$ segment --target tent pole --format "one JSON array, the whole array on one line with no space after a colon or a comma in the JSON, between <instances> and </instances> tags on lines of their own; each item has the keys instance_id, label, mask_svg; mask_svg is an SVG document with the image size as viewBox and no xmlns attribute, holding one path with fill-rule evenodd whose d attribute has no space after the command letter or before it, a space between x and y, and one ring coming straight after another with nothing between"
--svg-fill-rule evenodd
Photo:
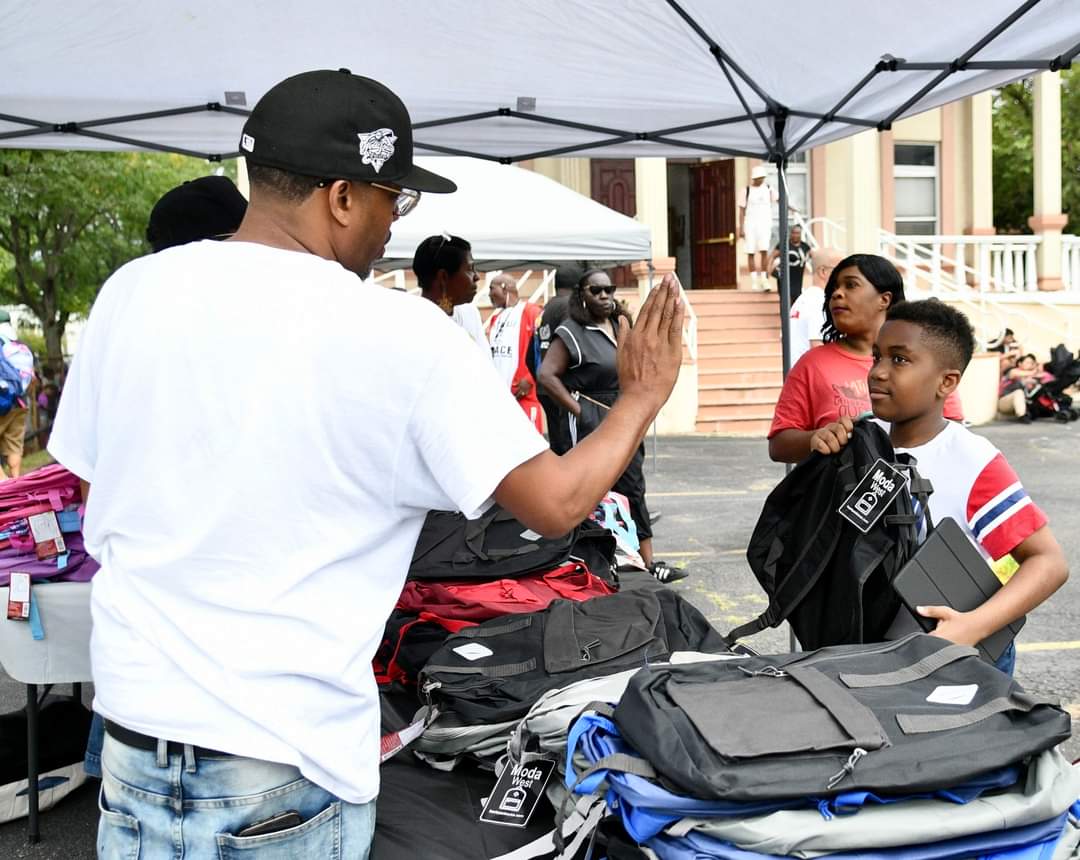
<instances>
[{"instance_id":1,"label":"tent pole","mask_svg":"<svg viewBox=\"0 0 1080 860\"><path fill-rule=\"evenodd\" d=\"M783 148L782 125L777 131L777 167L779 182L778 196L779 218L779 286L782 350L782 376L786 380L791 367L790 315L790 235L788 213L788 191L786 177L787 155ZM798 650L799 644L793 629L789 624L789 648L793 652ZM785 468L785 474L790 473L792 466L788 463Z\"/></svg>"},{"instance_id":2,"label":"tent pole","mask_svg":"<svg viewBox=\"0 0 1080 860\"><path fill-rule=\"evenodd\" d=\"M658 473L657 456L657 426L655 417L652 424L652 462L654 475ZM654 276L655 270L651 254L647 263L648 267L648 285L649 293L653 292L654 284Z\"/></svg>"}]
</instances>

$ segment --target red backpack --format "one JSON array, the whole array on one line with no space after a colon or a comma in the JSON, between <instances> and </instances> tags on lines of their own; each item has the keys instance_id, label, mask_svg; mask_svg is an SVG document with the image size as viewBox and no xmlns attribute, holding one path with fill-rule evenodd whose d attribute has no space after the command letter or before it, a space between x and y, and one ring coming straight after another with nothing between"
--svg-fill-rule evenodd
<instances>
[{"instance_id":1,"label":"red backpack","mask_svg":"<svg viewBox=\"0 0 1080 860\"><path fill-rule=\"evenodd\" d=\"M615 588L593 574L581 563L569 561L550 571L483 582L469 581L429 581L415 580L407 582L396 606L400 610L414 614L426 611L442 618L478 622L508 614L542 611L555 599L562 598L580 602L592 598L615 593Z\"/></svg>"}]
</instances>

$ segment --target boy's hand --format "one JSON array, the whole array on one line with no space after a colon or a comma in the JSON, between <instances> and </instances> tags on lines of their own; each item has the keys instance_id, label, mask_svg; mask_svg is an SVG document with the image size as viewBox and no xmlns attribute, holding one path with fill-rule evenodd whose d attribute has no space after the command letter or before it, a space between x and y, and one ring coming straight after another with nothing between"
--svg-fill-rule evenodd
<instances>
[{"instance_id":1,"label":"boy's hand","mask_svg":"<svg viewBox=\"0 0 1080 860\"><path fill-rule=\"evenodd\" d=\"M844 416L837 421L815 431L810 438L810 451L828 455L838 453L848 443L854 424L850 417Z\"/></svg>"},{"instance_id":2,"label":"boy's hand","mask_svg":"<svg viewBox=\"0 0 1080 860\"><path fill-rule=\"evenodd\" d=\"M974 623L970 613L959 611L947 606L921 606L917 608L918 614L926 618L936 619L938 622L931 634L958 644L974 646L984 638L985 634L978 625Z\"/></svg>"}]
</instances>

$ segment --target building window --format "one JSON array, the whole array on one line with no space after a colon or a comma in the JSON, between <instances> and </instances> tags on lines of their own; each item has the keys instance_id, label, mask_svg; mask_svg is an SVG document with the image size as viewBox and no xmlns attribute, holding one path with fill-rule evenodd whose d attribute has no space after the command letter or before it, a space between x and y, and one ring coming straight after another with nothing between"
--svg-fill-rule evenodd
<instances>
[{"instance_id":1,"label":"building window","mask_svg":"<svg viewBox=\"0 0 1080 860\"><path fill-rule=\"evenodd\" d=\"M790 158L785 172L789 197L789 205L795 208L804 221L809 221L812 216L811 205L809 162L806 152L801 152ZM766 183L779 192L779 181L778 172L775 164L770 163L766 165L767 171ZM778 209L774 208L773 218L774 234L778 233Z\"/></svg>"},{"instance_id":2,"label":"building window","mask_svg":"<svg viewBox=\"0 0 1080 860\"><path fill-rule=\"evenodd\" d=\"M937 144L919 143L896 143L894 147L895 233L899 235L934 235L938 233L938 218L939 182Z\"/></svg>"}]
</instances>

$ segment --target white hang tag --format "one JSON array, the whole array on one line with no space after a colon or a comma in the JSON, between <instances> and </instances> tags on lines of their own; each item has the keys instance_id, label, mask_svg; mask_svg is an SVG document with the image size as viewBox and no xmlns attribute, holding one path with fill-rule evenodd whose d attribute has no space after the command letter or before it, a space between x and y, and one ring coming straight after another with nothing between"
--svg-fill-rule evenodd
<instances>
[{"instance_id":1,"label":"white hang tag","mask_svg":"<svg viewBox=\"0 0 1080 860\"><path fill-rule=\"evenodd\" d=\"M492 656L494 652L482 644L473 642L453 648L453 651L469 661L473 661L487 657Z\"/></svg>"},{"instance_id":2,"label":"white hang tag","mask_svg":"<svg viewBox=\"0 0 1080 860\"><path fill-rule=\"evenodd\" d=\"M978 684L954 685L938 686L925 700L930 703L964 706L970 704L978 690Z\"/></svg>"}]
</instances>

